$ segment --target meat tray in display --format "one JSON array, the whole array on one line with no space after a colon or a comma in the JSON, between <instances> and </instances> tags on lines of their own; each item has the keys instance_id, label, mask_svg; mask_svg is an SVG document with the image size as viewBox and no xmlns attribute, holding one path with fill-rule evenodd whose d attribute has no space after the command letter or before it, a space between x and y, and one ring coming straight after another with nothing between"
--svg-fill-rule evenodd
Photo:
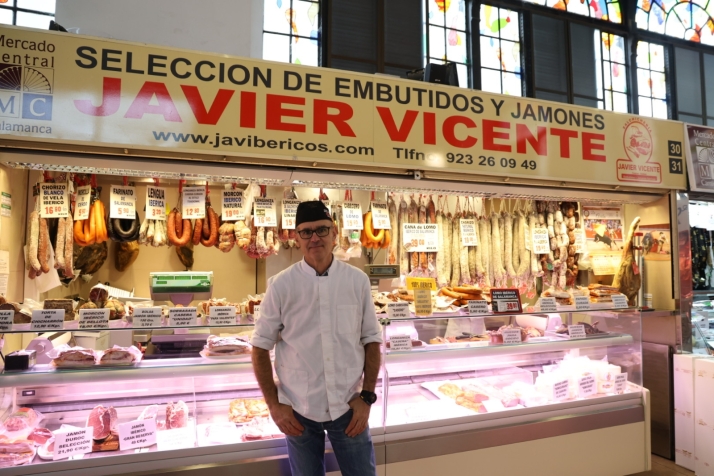
<instances>
[{"instance_id":1,"label":"meat tray in display","mask_svg":"<svg viewBox=\"0 0 714 476\"><path fill-rule=\"evenodd\" d=\"M98 404L90 413L88 417L86 427L93 427L93 438L96 440L102 440L108 437L116 427L118 419L117 413L114 407L106 408Z\"/></svg>"},{"instance_id":2,"label":"meat tray in display","mask_svg":"<svg viewBox=\"0 0 714 476\"><path fill-rule=\"evenodd\" d=\"M268 406L262 398L257 398L255 399L236 399L231 401L229 405L229 421L236 423L245 423L250 421L257 417L265 417L269 416Z\"/></svg>"},{"instance_id":3,"label":"meat tray in display","mask_svg":"<svg viewBox=\"0 0 714 476\"><path fill-rule=\"evenodd\" d=\"M188 419L189 411L185 402L179 400L177 403L169 402L166 407L166 418L165 425L166 429L170 429L183 428L188 426Z\"/></svg>"},{"instance_id":4,"label":"meat tray in display","mask_svg":"<svg viewBox=\"0 0 714 476\"><path fill-rule=\"evenodd\" d=\"M212 335L207 339L207 343L204 348L200 353L204 358L216 358L242 356L249 355L252 350L252 346L246 342L236 337L228 336L218 336Z\"/></svg>"}]
</instances>

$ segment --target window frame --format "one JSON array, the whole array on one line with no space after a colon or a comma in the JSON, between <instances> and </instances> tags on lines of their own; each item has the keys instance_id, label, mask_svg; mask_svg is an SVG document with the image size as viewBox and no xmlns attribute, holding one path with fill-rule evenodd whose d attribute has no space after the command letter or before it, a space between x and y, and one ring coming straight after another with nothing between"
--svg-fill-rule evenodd
<instances>
[{"instance_id":1,"label":"window frame","mask_svg":"<svg viewBox=\"0 0 714 476\"><path fill-rule=\"evenodd\" d=\"M325 0L282 0L290 2L289 8L292 9L294 1L305 1L318 4L317 25L318 38L317 39L317 67L324 66L324 36L323 32L324 6ZM289 50L288 55L289 60L286 64L293 64L292 38L297 38L312 42L313 37L294 34L290 27L288 34L280 32L267 30L265 28L265 17L263 19L261 38L262 47L264 48L264 42L266 34L288 37ZM265 8L265 3L273 0L263 0L263 8Z\"/></svg>"},{"instance_id":2,"label":"window frame","mask_svg":"<svg viewBox=\"0 0 714 476\"><path fill-rule=\"evenodd\" d=\"M17 5L17 0L15 0L12 6L0 4L0 10L8 10L12 11L12 25L17 27L17 13L20 12L36 14L46 16L51 20L55 20L56 16L56 8L54 13L50 13L42 11L19 7ZM56 7L56 1L54 6ZM49 22L48 27L49 29Z\"/></svg>"},{"instance_id":3,"label":"window frame","mask_svg":"<svg viewBox=\"0 0 714 476\"><path fill-rule=\"evenodd\" d=\"M464 34L464 38L466 42L466 63L456 61L452 61L447 58L446 62L451 62L456 64L465 66L467 74L467 85L459 84L459 87L469 89L475 87L474 55L477 49L473 40L474 34L478 32L478 22L474 28L473 18L479 16L476 6L481 4L470 0L464 0L465 12L464 31L458 30L454 30ZM444 61L429 54L430 36L430 25L428 19L428 5L432 0L421 0L422 16L422 22L424 30L424 42L423 61L425 66L433 59L437 61ZM447 31L451 29L445 25L443 27L440 25L434 25L434 27L443 29L445 40L444 48L446 52L446 37ZM459 0L451 0L455 2ZM472 21L468 21L471 17Z\"/></svg>"}]
</instances>

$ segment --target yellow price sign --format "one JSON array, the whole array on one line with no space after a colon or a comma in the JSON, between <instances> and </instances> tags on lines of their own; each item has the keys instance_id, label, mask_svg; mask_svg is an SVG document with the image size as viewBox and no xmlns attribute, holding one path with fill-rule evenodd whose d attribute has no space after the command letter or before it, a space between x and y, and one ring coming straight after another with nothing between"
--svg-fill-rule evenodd
<instances>
[{"instance_id":1,"label":"yellow price sign","mask_svg":"<svg viewBox=\"0 0 714 476\"><path fill-rule=\"evenodd\" d=\"M434 278L413 278L407 277L407 289L412 290L431 290L436 291L437 287L436 282Z\"/></svg>"}]
</instances>

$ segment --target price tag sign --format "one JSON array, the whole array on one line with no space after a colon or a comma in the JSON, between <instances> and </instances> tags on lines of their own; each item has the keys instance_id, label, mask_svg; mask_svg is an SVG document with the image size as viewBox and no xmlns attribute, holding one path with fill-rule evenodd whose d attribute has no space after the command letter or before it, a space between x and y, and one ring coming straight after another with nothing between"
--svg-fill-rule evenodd
<instances>
[{"instance_id":1,"label":"price tag sign","mask_svg":"<svg viewBox=\"0 0 714 476\"><path fill-rule=\"evenodd\" d=\"M622 294L614 294L616 295L612 295L612 299L614 308L618 309L627 308L629 307L628 301L626 296Z\"/></svg>"},{"instance_id":2,"label":"price tag sign","mask_svg":"<svg viewBox=\"0 0 714 476\"><path fill-rule=\"evenodd\" d=\"M535 227L531 233L531 239L532 253L537 254L548 254L550 251L550 243L547 228L539 227Z\"/></svg>"},{"instance_id":3,"label":"price tag sign","mask_svg":"<svg viewBox=\"0 0 714 476\"><path fill-rule=\"evenodd\" d=\"M161 327L162 310L158 307L151 307L149 308L135 308L133 316L133 327L138 328L154 328Z\"/></svg>"},{"instance_id":4,"label":"price tag sign","mask_svg":"<svg viewBox=\"0 0 714 476\"><path fill-rule=\"evenodd\" d=\"M411 315L408 302L391 302L387 304L387 313L390 320L401 319L410 319Z\"/></svg>"},{"instance_id":5,"label":"price tag sign","mask_svg":"<svg viewBox=\"0 0 714 476\"><path fill-rule=\"evenodd\" d=\"M275 200L271 198L254 198L254 225L260 227L277 227Z\"/></svg>"},{"instance_id":6,"label":"price tag sign","mask_svg":"<svg viewBox=\"0 0 714 476\"><path fill-rule=\"evenodd\" d=\"M146 208L145 212L148 219L166 221L166 189L161 187L151 186L147 186L146 191Z\"/></svg>"},{"instance_id":7,"label":"price tag sign","mask_svg":"<svg viewBox=\"0 0 714 476\"><path fill-rule=\"evenodd\" d=\"M407 289L411 290L415 290L424 289L436 291L438 289L436 285L436 280L433 278L418 278L408 277L406 281L407 281Z\"/></svg>"},{"instance_id":8,"label":"price tag sign","mask_svg":"<svg viewBox=\"0 0 714 476\"><path fill-rule=\"evenodd\" d=\"M209 308L209 325L236 325L237 321L236 308L233 306L213 306Z\"/></svg>"},{"instance_id":9,"label":"price tag sign","mask_svg":"<svg viewBox=\"0 0 714 476\"><path fill-rule=\"evenodd\" d=\"M591 305L590 301L589 296L575 296L575 302L576 310L589 310L591 309Z\"/></svg>"},{"instance_id":10,"label":"price tag sign","mask_svg":"<svg viewBox=\"0 0 714 476\"><path fill-rule=\"evenodd\" d=\"M568 397L569 382L567 379L553 383L552 396L552 401L558 401L563 400Z\"/></svg>"},{"instance_id":11,"label":"price tag sign","mask_svg":"<svg viewBox=\"0 0 714 476\"><path fill-rule=\"evenodd\" d=\"M584 231L580 228L576 228L575 233L575 239L576 253L581 253L585 252L585 242L586 240Z\"/></svg>"},{"instance_id":12,"label":"price tag sign","mask_svg":"<svg viewBox=\"0 0 714 476\"><path fill-rule=\"evenodd\" d=\"M31 318L31 331L39 331L62 330L64 323L65 309L53 309L51 310L33 310Z\"/></svg>"},{"instance_id":13,"label":"price tag sign","mask_svg":"<svg viewBox=\"0 0 714 476\"><path fill-rule=\"evenodd\" d=\"M414 299L415 315L421 317L426 317L431 315L433 311L431 293L431 291L424 289L418 289L414 291L415 301Z\"/></svg>"},{"instance_id":14,"label":"price tag sign","mask_svg":"<svg viewBox=\"0 0 714 476\"><path fill-rule=\"evenodd\" d=\"M282 216L282 229L295 229L296 225L295 221L297 208L300 202L300 200L287 199L282 202L283 211Z\"/></svg>"},{"instance_id":15,"label":"price tag sign","mask_svg":"<svg viewBox=\"0 0 714 476\"><path fill-rule=\"evenodd\" d=\"M206 200L206 186L189 186L182 189L182 214L184 219L192 219L205 218Z\"/></svg>"},{"instance_id":16,"label":"price tag sign","mask_svg":"<svg viewBox=\"0 0 714 476\"><path fill-rule=\"evenodd\" d=\"M617 374L615 377L615 392L618 394L622 394L626 390L628 373L620 373L622 374Z\"/></svg>"},{"instance_id":17,"label":"price tag sign","mask_svg":"<svg viewBox=\"0 0 714 476\"><path fill-rule=\"evenodd\" d=\"M254 305L253 317L254 323L258 321L259 320L261 316L260 305Z\"/></svg>"},{"instance_id":18,"label":"price tag sign","mask_svg":"<svg viewBox=\"0 0 714 476\"><path fill-rule=\"evenodd\" d=\"M372 219L372 223L373 229L391 229L391 224L389 216L388 207L387 203L376 201L371 202Z\"/></svg>"},{"instance_id":19,"label":"price tag sign","mask_svg":"<svg viewBox=\"0 0 714 476\"><path fill-rule=\"evenodd\" d=\"M239 190L228 189L228 190L221 190L222 218L225 221L230 221L245 220L245 215L243 209L243 191Z\"/></svg>"},{"instance_id":20,"label":"price tag sign","mask_svg":"<svg viewBox=\"0 0 714 476\"><path fill-rule=\"evenodd\" d=\"M597 384L595 376L590 374L578 379L579 393L580 397L586 397L597 393Z\"/></svg>"},{"instance_id":21,"label":"price tag sign","mask_svg":"<svg viewBox=\"0 0 714 476\"><path fill-rule=\"evenodd\" d=\"M79 309L79 329L101 329L109 327L109 321L110 309Z\"/></svg>"},{"instance_id":22,"label":"price tag sign","mask_svg":"<svg viewBox=\"0 0 714 476\"><path fill-rule=\"evenodd\" d=\"M347 230L363 230L362 212L360 204L355 202L343 202L342 207L343 228Z\"/></svg>"},{"instance_id":23,"label":"price tag sign","mask_svg":"<svg viewBox=\"0 0 714 476\"><path fill-rule=\"evenodd\" d=\"M437 224L408 224L406 223L402 225L402 239L405 251L410 252L438 252L438 233Z\"/></svg>"},{"instance_id":24,"label":"price tag sign","mask_svg":"<svg viewBox=\"0 0 714 476\"><path fill-rule=\"evenodd\" d=\"M492 305L495 313L522 313L522 307L520 299L520 295L518 289L506 288L508 289L497 289L493 288L491 291Z\"/></svg>"},{"instance_id":25,"label":"price tag sign","mask_svg":"<svg viewBox=\"0 0 714 476\"><path fill-rule=\"evenodd\" d=\"M187 427L164 430L157 432L156 437L157 446L159 451L163 451L190 448L195 447L195 432L193 419L192 419Z\"/></svg>"},{"instance_id":26,"label":"price tag sign","mask_svg":"<svg viewBox=\"0 0 714 476\"><path fill-rule=\"evenodd\" d=\"M169 308L169 327L180 327L195 326L197 318L197 308L193 307L181 307L177 308Z\"/></svg>"},{"instance_id":27,"label":"price tag sign","mask_svg":"<svg viewBox=\"0 0 714 476\"><path fill-rule=\"evenodd\" d=\"M468 247L469 246L479 246L479 242L477 234L476 220L472 219L460 219L461 242L462 246Z\"/></svg>"},{"instance_id":28,"label":"price tag sign","mask_svg":"<svg viewBox=\"0 0 714 476\"><path fill-rule=\"evenodd\" d=\"M152 418L150 419L132 421L118 425L119 442L121 451L150 446L156 443L156 420Z\"/></svg>"},{"instance_id":29,"label":"price tag sign","mask_svg":"<svg viewBox=\"0 0 714 476\"><path fill-rule=\"evenodd\" d=\"M136 192L135 187L127 186L112 185L110 188L110 218L115 219L135 219L136 213Z\"/></svg>"},{"instance_id":30,"label":"price tag sign","mask_svg":"<svg viewBox=\"0 0 714 476\"><path fill-rule=\"evenodd\" d=\"M72 456L90 453L92 450L93 427L88 427L66 432L56 433L55 438L53 460L65 459Z\"/></svg>"},{"instance_id":31,"label":"price tag sign","mask_svg":"<svg viewBox=\"0 0 714 476\"><path fill-rule=\"evenodd\" d=\"M481 402L489 413L501 411L506 410L501 400L492 398Z\"/></svg>"},{"instance_id":32,"label":"price tag sign","mask_svg":"<svg viewBox=\"0 0 714 476\"><path fill-rule=\"evenodd\" d=\"M74 216L74 221L85 220L89 218L90 212L91 189L91 185L77 187L76 198Z\"/></svg>"},{"instance_id":33,"label":"price tag sign","mask_svg":"<svg viewBox=\"0 0 714 476\"><path fill-rule=\"evenodd\" d=\"M568 325L568 334L570 339L585 339L586 337L585 326L581 324L576 325Z\"/></svg>"},{"instance_id":34,"label":"price tag sign","mask_svg":"<svg viewBox=\"0 0 714 476\"><path fill-rule=\"evenodd\" d=\"M69 183L40 183L40 217L45 218L63 218L69 215Z\"/></svg>"},{"instance_id":35,"label":"price tag sign","mask_svg":"<svg viewBox=\"0 0 714 476\"><path fill-rule=\"evenodd\" d=\"M541 297L540 300L540 311L549 313L553 312L557 312L556 299L553 297Z\"/></svg>"},{"instance_id":36,"label":"price tag sign","mask_svg":"<svg viewBox=\"0 0 714 476\"><path fill-rule=\"evenodd\" d=\"M14 322L14 317L15 311L11 310L0 310L0 332L7 332L12 331L13 326Z\"/></svg>"},{"instance_id":37,"label":"price tag sign","mask_svg":"<svg viewBox=\"0 0 714 476\"><path fill-rule=\"evenodd\" d=\"M412 351L412 341L410 335L399 335L392 335L389 340L390 344L390 349L393 351Z\"/></svg>"},{"instance_id":38,"label":"price tag sign","mask_svg":"<svg viewBox=\"0 0 714 476\"><path fill-rule=\"evenodd\" d=\"M469 314L475 315L482 314L488 314L489 312L487 301L483 300L468 300L468 310Z\"/></svg>"},{"instance_id":39,"label":"price tag sign","mask_svg":"<svg viewBox=\"0 0 714 476\"><path fill-rule=\"evenodd\" d=\"M518 344L522 342L522 337L520 329L505 329L501 331L503 338L503 344Z\"/></svg>"}]
</instances>

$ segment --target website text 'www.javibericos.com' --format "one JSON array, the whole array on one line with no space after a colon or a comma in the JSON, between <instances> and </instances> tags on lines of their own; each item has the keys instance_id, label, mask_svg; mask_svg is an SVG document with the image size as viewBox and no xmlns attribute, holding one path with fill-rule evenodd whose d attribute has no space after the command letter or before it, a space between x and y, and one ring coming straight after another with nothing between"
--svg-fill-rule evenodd
<instances>
[{"instance_id":1,"label":"website text 'www.javibericos.com'","mask_svg":"<svg viewBox=\"0 0 714 476\"><path fill-rule=\"evenodd\" d=\"M333 147L323 143L309 142L289 139L283 140L264 139L256 135L249 135L241 137L222 135L218 132L214 135L152 131L155 141L194 144L207 144L219 149L235 147L246 147L254 149L260 149L303 152L315 152L344 154L349 155L374 156L374 147L343 145L337 145Z\"/></svg>"}]
</instances>

